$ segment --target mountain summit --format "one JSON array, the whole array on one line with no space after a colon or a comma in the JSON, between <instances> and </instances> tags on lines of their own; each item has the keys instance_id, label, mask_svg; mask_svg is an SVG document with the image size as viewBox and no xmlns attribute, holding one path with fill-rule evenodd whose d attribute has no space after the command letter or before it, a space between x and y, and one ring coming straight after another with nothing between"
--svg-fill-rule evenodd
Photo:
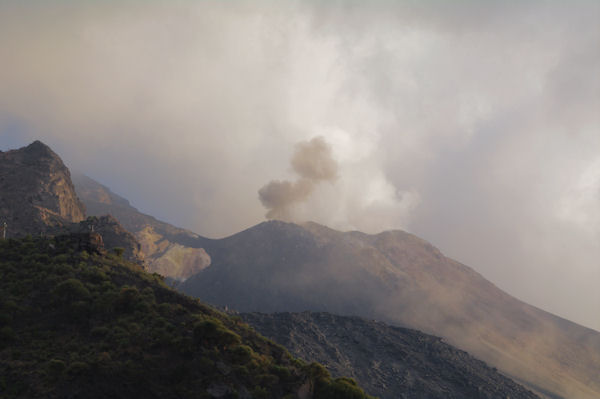
<instances>
[{"instance_id":1,"label":"mountain summit","mask_svg":"<svg viewBox=\"0 0 600 399\"><path fill-rule=\"evenodd\" d=\"M46 144L36 141L26 147L19 149L0 153L0 223L7 223L7 235L12 237L27 234L38 234L60 226L82 221L85 217L85 207L76 195L75 190L70 178L70 172L58 155L53 152Z\"/></svg>"},{"instance_id":2,"label":"mountain summit","mask_svg":"<svg viewBox=\"0 0 600 399\"><path fill-rule=\"evenodd\" d=\"M279 312L322 311L344 315L355 315L416 329L442 337L449 343L469 352L540 393L553 397L590 399L600 397L600 333L560 318L515 299L498 288L472 269L446 257L428 242L404 231L389 231L373 235L356 232L340 232L315 223L295 224L273 221L265 222L230 237L219 240L207 240L201 244L213 260L211 265L178 286L182 291L210 303L246 312Z\"/></svg>"}]
</instances>

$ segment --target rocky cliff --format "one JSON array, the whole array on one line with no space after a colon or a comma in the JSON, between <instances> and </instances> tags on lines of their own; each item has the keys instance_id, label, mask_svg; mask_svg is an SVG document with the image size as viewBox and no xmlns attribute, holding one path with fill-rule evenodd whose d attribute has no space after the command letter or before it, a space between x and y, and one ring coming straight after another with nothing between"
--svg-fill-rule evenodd
<instances>
[{"instance_id":1,"label":"rocky cliff","mask_svg":"<svg viewBox=\"0 0 600 399\"><path fill-rule=\"evenodd\" d=\"M81 221L85 218L85 208L83 204L78 198L70 178L70 172L59 157L47 146L38 140L26 147L0 153L0 224L7 223L7 237L16 237L28 234L34 235L46 232L50 229Z\"/></svg>"},{"instance_id":2,"label":"rocky cliff","mask_svg":"<svg viewBox=\"0 0 600 399\"><path fill-rule=\"evenodd\" d=\"M100 235L104 247L109 251L119 247L124 248L124 258L140 263L144 260L141 247L132 234L125 230L114 217L106 216L86 218L86 210L75 191L70 172L58 155L40 141L35 141L27 147L0 153L0 227L7 223L6 235L8 239L28 235L56 235L73 234L84 236L92 232Z\"/></svg>"}]
</instances>

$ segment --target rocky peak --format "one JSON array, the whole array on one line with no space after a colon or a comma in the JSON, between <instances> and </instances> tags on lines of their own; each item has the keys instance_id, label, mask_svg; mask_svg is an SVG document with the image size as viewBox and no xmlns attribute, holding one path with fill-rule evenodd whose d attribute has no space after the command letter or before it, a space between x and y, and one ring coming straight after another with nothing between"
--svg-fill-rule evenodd
<instances>
[{"instance_id":1,"label":"rocky peak","mask_svg":"<svg viewBox=\"0 0 600 399\"><path fill-rule=\"evenodd\" d=\"M68 169L57 154L46 145L38 140L20 149L0 153L0 222L8 224L8 236L14 237L29 234L35 235L46 232L50 229L81 221L85 218L85 207L76 195Z\"/></svg>"},{"instance_id":2,"label":"rocky peak","mask_svg":"<svg viewBox=\"0 0 600 399\"><path fill-rule=\"evenodd\" d=\"M57 154L52 151L49 146L38 140L37 140L22 149L22 153L28 155L37 159L44 157L51 158L59 158Z\"/></svg>"}]
</instances>

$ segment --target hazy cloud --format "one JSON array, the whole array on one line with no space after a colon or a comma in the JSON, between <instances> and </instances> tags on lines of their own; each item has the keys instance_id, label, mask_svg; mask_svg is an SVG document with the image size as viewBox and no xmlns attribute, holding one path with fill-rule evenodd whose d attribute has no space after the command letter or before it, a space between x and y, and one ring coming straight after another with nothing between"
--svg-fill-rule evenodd
<instances>
[{"instance_id":1,"label":"hazy cloud","mask_svg":"<svg viewBox=\"0 0 600 399\"><path fill-rule=\"evenodd\" d=\"M332 1L220 1L26 2L0 1L0 148L5 149L40 139L53 147L71 166L101 181L148 213L208 236L228 235L264 219L264 209L255 192L273 177L281 180L263 188L267 207L301 197L290 209L298 220L310 219L343 229L359 229L371 232L392 228L406 229L428 239L446 253L470 265L510 293L543 308L599 329L600 233L600 3L593 1L552 2ZM302 187L302 176L289 167L296 143L305 142L318 135L331 145L331 157L337 164L336 181Z\"/></svg>"}]
</instances>

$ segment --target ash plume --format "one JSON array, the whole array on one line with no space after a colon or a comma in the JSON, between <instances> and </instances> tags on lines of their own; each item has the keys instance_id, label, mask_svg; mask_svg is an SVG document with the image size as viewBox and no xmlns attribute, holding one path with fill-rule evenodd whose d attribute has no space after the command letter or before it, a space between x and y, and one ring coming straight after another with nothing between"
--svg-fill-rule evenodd
<instances>
[{"instance_id":1,"label":"ash plume","mask_svg":"<svg viewBox=\"0 0 600 399\"><path fill-rule=\"evenodd\" d=\"M260 201L267 210L266 217L270 219L292 220L291 206L309 199L317 184L325 181L334 182L337 177L338 167L337 161L332 156L331 146L327 143L323 137L319 136L307 141L303 141L296 144L294 153L290 162L293 170L298 176L297 181L281 180L272 180L258 191Z\"/></svg>"}]
</instances>

